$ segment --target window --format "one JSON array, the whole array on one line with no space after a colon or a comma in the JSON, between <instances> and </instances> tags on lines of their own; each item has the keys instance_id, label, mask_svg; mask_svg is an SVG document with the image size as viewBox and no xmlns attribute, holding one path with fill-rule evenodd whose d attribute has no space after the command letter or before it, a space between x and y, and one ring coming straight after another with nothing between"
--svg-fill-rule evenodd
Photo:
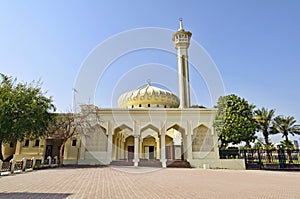
<instances>
[{"instance_id":1,"label":"window","mask_svg":"<svg viewBox=\"0 0 300 199\"><path fill-rule=\"evenodd\" d=\"M35 145L33 146L38 147L39 147L40 140L38 139L36 140L35 141Z\"/></svg>"},{"instance_id":2,"label":"window","mask_svg":"<svg viewBox=\"0 0 300 199\"><path fill-rule=\"evenodd\" d=\"M134 105L132 105L132 108L134 108Z\"/></svg>"},{"instance_id":3,"label":"window","mask_svg":"<svg viewBox=\"0 0 300 199\"><path fill-rule=\"evenodd\" d=\"M150 107L150 104L148 104L148 107Z\"/></svg>"},{"instance_id":4,"label":"window","mask_svg":"<svg viewBox=\"0 0 300 199\"><path fill-rule=\"evenodd\" d=\"M164 104L164 108L167 108L166 104L165 106Z\"/></svg>"},{"instance_id":5,"label":"window","mask_svg":"<svg viewBox=\"0 0 300 199\"><path fill-rule=\"evenodd\" d=\"M139 107L141 107L141 104L139 104Z\"/></svg>"},{"instance_id":6,"label":"window","mask_svg":"<svg viewBox=\"0 0 300 199\"><path fill-rule=\"evenodd\" d=\"M29 145L29 141L30 140L26 139L24 145L24 147L28 147Z\"/></svg>"},{"instance_id":7,"label":"window","mask_svg":"<svg viewBox=\"0 0 300 199\"><path fill-rule=\"evenodd\" d=\"M13 148L14 147L14 143L12 142L10 142L10 148Z\"/></svg>"},{"instance_id":8,"label":"window","mask_svg":"<svg viewBox=\"0 0 300 199\"><path fill-rule=\"evenodd\" d=\"M76 144L77 140L75 139L76 140L72 140L72 146L76 146Z\"/></svg>"},{"instance_id":9,"label":"window","mask_svg":"<svg viewBox=\"0 0 300 199\"><path fill-rule=\"evenodd\" d=\"M159 107L159 104L157 104L157 107Z\"/></svg>"}]
</instances>

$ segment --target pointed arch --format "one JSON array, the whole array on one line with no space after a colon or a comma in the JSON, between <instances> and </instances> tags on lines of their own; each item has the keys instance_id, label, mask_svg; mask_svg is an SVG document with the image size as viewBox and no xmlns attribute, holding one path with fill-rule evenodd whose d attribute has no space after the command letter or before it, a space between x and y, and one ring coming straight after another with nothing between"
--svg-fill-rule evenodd
<instances>
[{"instance_id":1,"label":"pointed arch","mask_svg":"<svg viewBox=\"0 0 300 199\"><path fill-rule=\"evenodd\" d=\"M121 131L125 129L127 129L132 132L133 132L133 129L126 125L127 124L123 124L119 126L114 129L114 133L120 132Z\"/></svg>"},{"instance_id":2,"label":"pointed arch","mask_svg":"<svg viewBox=\"0 0 300 199\"><path fill-rule=\"evenodd\" d=\"M213 140L213 136L211 133L211 129L205 125L204 124L200 124L200 125L193 129L192 142L192 151L195 152L209 152L213 150L214 149Z\"/></svg>"},{"instance_id":3,"label":"pointed arch","mask_svg":"<svg viewBox=\"0 0 300 199\"><path fill-rule=\"evenodd\" d=\"M141 131L141 133L146 130L149 129L151 129L156 132L159 132L159 128L158 128L152 124L150 123L146 125L142 128L141 129L140 133Z\"/></svg>"},{"instance_id":4,"label":"pointed arch","mask_svg":"<svg viewBox=\"0 0 300 199\"><path fill-rule=\"evenodd\" d=\"M176 123L177 124L174 124L171 126L167 128L167 132L168 131L171 129L175 129L181 133L182 135L186 133L185 129L183 127Z\"/></svg>"}]
</instances>

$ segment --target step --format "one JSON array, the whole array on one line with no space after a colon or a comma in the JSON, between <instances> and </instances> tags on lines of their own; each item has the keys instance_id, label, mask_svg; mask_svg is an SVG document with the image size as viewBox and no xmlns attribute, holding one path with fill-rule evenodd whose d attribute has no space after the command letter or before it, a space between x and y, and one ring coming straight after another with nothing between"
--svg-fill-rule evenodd
<instances>
[{"instance_id":1,"label":"step","mask_svg":"<svg viewBox=\"0 0 300 199\"><path fill-rule=\"evenodd\" d=\"M162 167L162 163L158 160L140 160L139 162L139 166L144 167Z\"/></svg>"},{"instance_id":2,"label":"step","mask_svg":"<svg viewBox=\"0 0 300 199\"><path fill-rule=\"evenodd\" d=\"M170 168L191 168L190 163L188 161L184 160L168 160L167 163L167 167Z\"/></svg>"},{"instance_id":3,"label":"step","mask_svg":"<svg viewBox=\"0 0 300 199\"><path fill-rule=\"evenodd\" d=\"M115 160L111 162L110 165L119 166L133 166L134 164L132 160L126 161L119 160L121 161L117 160Z\"/></svg>"}]
</instances>

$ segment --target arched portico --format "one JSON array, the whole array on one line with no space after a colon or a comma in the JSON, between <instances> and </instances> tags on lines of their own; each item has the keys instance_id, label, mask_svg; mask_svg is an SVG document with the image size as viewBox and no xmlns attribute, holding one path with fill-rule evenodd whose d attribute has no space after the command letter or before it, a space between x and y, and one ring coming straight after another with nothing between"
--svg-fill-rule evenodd
<instances>
[{"instance_id":1,"label":"arched portico","mask_svg":"<svg viewBox=\"0 0 300 199\"><path fill-rule=\"evenodd\" d=\"M159 129L154 126L150 124L142 128L140 134L140 158L146 160L151 160L158 159L160 158L160 154L159 133Z\"/></svg>"},{"instance_id":2,"label":"arched portico","mask_svg":"<svg viewBox=\"0 0 300 199\"><path fill-rule=\"evenodd\" d=\"M166 139L166 147L170 148L171 149L166 149L167 157L168 155L167 159L176 160L186 160L187 158L186 151L187 147L186 138L186 133L184 128L177 124L174 124L174 125L168 128L167 133L169 140Z\"/></svg>"},{"instance_id":3,"label":"arched portico","mask_svg":"<svg viewBox=\"0 0 300 199\"><path fill-rule=\"evenodd\" d=\"M127 139L133 136L132 129L126 125L123 124L116 128L115 128L112 140L113 140L112 159L113 160L128 160L128 151L132 149L130 148L134 145L131 143L129 143L130 139Z\"/></svg>"}]
</instances>

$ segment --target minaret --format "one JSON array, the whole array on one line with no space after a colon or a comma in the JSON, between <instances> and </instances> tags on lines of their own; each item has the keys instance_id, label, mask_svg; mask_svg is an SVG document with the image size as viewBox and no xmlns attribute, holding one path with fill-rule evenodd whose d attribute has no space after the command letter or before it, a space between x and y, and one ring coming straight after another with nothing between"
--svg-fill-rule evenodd
<instances>
[{"instance_id":1,"label":"minaret","mask_svg":"<svg viewBox=\"0 0 300 199\"><path fill-rule=\"evenodd\" d=\"M179 108L189 108L190 106L190 92L189 79L188 58L188 48L190 44L190 39L192 35L192 33L183 29L182 20L183 19L179 19L180 23L180 27L178 31L173 34L172 39L174 43L177 50L178 62L178 67L179 87L179 92L180 104Z\"/></svg>"}]
</instances>

